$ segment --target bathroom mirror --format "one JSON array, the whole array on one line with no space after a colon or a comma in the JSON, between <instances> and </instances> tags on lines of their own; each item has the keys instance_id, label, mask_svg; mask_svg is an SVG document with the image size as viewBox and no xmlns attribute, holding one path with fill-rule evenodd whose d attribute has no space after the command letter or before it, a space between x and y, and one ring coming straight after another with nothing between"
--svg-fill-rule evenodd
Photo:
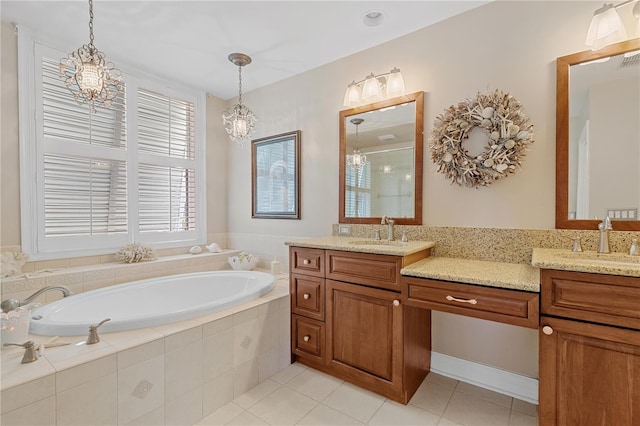
<instances>
[{"instance_id":1,"label":"bathroom mirror","mask_svg":"<svg viewBox=\"0 0 640 426\"><path fill-rule=\"evenodd\" d=\"M340 111L339 195L339 223L379 224L383 215L393 218L396 224L408 224L417 225L422 223L423 123L424 95L422 91L346 110Z\"/></svg>"},{"instance_id":2,"label":"bathroom mirror","mask_svg":"<svg viewBox=\"0 0 640 426\"><path fill-rule=\"evenodd\" d=\"M596 229L599 222L607 215L611 218L614 230L640 230L640 126L640 53L640 37L605 47L597 51L586 51L558 58L557 65L556 134L556 228L571 229Z\"/></svg>"}]
</instances>

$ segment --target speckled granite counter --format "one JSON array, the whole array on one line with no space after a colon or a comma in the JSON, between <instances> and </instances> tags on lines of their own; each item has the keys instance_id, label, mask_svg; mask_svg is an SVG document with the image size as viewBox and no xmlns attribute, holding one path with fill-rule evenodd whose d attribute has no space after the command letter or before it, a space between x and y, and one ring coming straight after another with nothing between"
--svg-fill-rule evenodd
<instances>
[{"instance_id":1,"label":"speckled granite counter","mask_svg":"<svg viewBox=\"0 0 640 426\"><path fill-rule=\"evenodd\" d=\"M328 236L330 237L323 237L291 241L285 243L290 246L336 250L388 255L405 256L434 247L435 243L430 241L410 241L405 243L398 241L389 242L383 239L378 241L371 239L364 238L344 237Z\"/></svg>"},{"instance_id":2,"label":"speckled granite counter","mask_svg":"<svg viewBox=\"0 0 640 426\"><path fill-rule=\"evenodd\" d=\"M540 292L540 284L539 269L529 265L455 258L435 257L430 257L414 263L402 269L401 274L407 276L426 278L481 285L500 288L533 292Z\"/></svg>"},{"instance_id":3,"label":"speckled granite counter","mask_svg":"<svg viewBox=\"0 0 640 426\"><path fill-rule=\"evenodd\" d=\"M554 249L534 248L532 256L532 265L540 268L604 274L636 277L640 277L640 256L632 256L622 253L613 253L603 254L589 251L581 252L574 252L564 249Z\"/></svg>"}]
</instances>

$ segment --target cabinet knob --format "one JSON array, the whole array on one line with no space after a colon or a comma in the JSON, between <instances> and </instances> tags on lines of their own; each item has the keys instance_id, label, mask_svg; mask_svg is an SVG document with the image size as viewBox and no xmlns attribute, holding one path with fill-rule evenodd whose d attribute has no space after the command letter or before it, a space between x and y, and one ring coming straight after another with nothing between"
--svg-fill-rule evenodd
<instances>
[{"instance_id":1,"label":"cabinet knob","mask_svg":"<svg viewBox=\"0 0 640 426\"><path fill-rule=\"evenodd\" d=\"M305 335L303 338L304 342L308 342L310 340L310 336L309 335Z\"/></svg>"},{"instance_id":2,"label":"cabinet knob","mask_svg":"<svg viewBox=\"0 0 640 426\"><path fill-rule=\"evenodd\" d=\"M542 330L545 335L549 335L553 334L553 328L550 326L544 326L542 329Z\"/></svg>"},{"instance_id":3,"label":"cabinet knob","mask_svg":"<svg viewBox=\"0 0 640 426\"><path fill-rule=\"evenodd\" d=\"M309 265L311 263L309 259L303 259L303 264L305 265Z\"/></svg>"},{"instance_id":4,"label":"cabinet knob","mask_svg":"<svg viewBox=\"0 0 640 426\"><path fill-rule=\"evenodd\" d=\"M397 307L400 306L400 301L396 299L396 300L393 301L393 306Z\"/></svg>"},{"instance_id":5,"label":"cabinet knob","mask_svg":"<svg viewBox=\"0 0 640 426\"><path fill-rule=\"evenodd\" d=\"M306 300L311 298L309 297L311 297L309 293L305 293L303 296L303 298Z\"/></svg>"}]
</instances>

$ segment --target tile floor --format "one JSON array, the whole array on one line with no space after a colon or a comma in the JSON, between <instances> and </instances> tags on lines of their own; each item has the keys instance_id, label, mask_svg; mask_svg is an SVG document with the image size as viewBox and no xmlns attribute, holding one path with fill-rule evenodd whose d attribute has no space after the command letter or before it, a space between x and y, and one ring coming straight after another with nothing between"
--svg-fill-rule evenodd
<instances>
[{"instance_id":1,"label":"tile floor","mask_svg":"<svg viewBox=\"0 0 640 426\"><path fill-rule=\"evenodd\" d=\"M538 424L537 406L511 397L432 373L428 375L408 405L402 405L333 377L299 364L292 364L277 374L200 421L197 425L338 425L421 425L526 426Z\"/></svg>"}]
</instances>

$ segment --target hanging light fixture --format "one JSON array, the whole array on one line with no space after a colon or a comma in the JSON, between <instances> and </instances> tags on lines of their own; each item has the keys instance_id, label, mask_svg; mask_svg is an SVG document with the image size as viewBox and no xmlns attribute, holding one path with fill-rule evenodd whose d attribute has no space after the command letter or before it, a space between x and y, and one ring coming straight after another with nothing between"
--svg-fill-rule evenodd
<instances>
[{"instance_id":1,"label":"hanging light fixture","mask_svg":"<svg viewBox=\"0 0 640 426\"><path fill-rule=\"evenodd\" d=\"M232 141L236 142L241 146L246 142L250 140L251 135L255 133L256 129L257 117L249 108L242 104L242 67L251 63L251 58L245 54L239 53L233 53L228 56L229 61L238 66L239 82L239 90L238 103L233 106L222 114L223 122L227 133Z\"/></svg>"},{"instance_id":2,"label":"hanging light fixture","mask_svg":"<svg viewBox=\"0 0 640 426\"><path fill-rule=\"evenodd\" d=\"M91 112L96 112L96 106L109 108L114 100L122 91L124 87L120 71L114 67L113 63L107 61L105 55L94 46L93 21L93 0L89 0L89 44L82 46L61 60L59 65L60 75L71 92L74 98L80 105L87 104Z\"/></svg>"},{"instance_id":3,"label":"hanging light fixture","mask_svg":"<svg viewBox=\"0 0 640 426\"><path fill-rule=\"evenodd\" d=\"M611 44L622 41L627 39L627 34L625 30L624 24L617 10L621 7L632 3L636 3L631 14L638 20L638 35L640 35L640 2L637 0L627 0L615 6L612 4L605 4L594 12L588 31L586 39L586 45L590 47L594 51Z\"/></svg>"},{"instance_id":4,"label":"hanging light fixture","mask_svg":"<svg viewBox=\"0 0 640 426\"><path fill-rule=\"evenodd\" d=\"M354 107L364 103L375 102L387 98L403 95L405 90L404 80L400 70L395 68L388 73L377 75L371 73L364 79L357 82L353 81L348 85L343 102L344 106L350 107Z\"/></svg>"},{"instance_id":5,"label":"hanging light fixture","mask_svg":"<svg viewBox=\"0 0 640 426\"><path fill-rule=\"evenodd\" d=\"M348 167L355 172L362 174L367 161L366 155L359 150L358 145L359 136L358 131L358 127L365 120L360 118L354 118L349 121L356 126L356 137L355 148L352 154L348 154L346 160Z\"/></svg>"}]
</instances>

